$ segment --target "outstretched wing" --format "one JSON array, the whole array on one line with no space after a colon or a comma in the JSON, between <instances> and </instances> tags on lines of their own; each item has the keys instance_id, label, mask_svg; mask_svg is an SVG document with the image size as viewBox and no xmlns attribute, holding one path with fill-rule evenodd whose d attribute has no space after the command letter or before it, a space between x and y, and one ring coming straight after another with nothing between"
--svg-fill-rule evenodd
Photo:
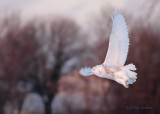
<instances>
[{"instance_id":1,"label":"outstretched wing","mask_svg":"<svg viewBox=\"0 0 160 114\"><path fill-rule=\"evenodd\" d=\"M112 30L110 36L109 42L109 46L107 54L105 60L103 64L107 66L123 66L125 63L128 53L129 44L129 40L127 28L125 20L123 16L120 11L116 10L117 11L114 11L113 19Z\"/></svg>"},{"instance_id":2,"label":"outstretched wing","mask_svg":"<svg viewBox=\"0 0 160 114\"><path fill-rule=\"evenodd\" d=\"M89 76L93 74L92 72L92 68L88 67L83 67L85 68L81 68L80 73L81 75L85 76Z\"/></svg>"}]
</instances>

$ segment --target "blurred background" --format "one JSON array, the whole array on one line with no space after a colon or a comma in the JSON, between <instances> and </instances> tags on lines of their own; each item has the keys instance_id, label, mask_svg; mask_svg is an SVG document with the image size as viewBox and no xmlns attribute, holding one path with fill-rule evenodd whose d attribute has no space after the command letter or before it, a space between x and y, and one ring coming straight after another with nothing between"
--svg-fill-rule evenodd
<instances>
[{"instance_id":1,"label":"blurred background","mask_svg":"<svg viewBox=\"0 0 160 114\"><path fill-rule=\"evenodd\" d=\"M128 114L160 114L160 31L159 33L160 27L160 1L158 0L120 0L69 0L65 1L49 0L0 0L0 114ZM107 52L109 35L111 31L112 21L111 17L114 9L120 9L122 12L126 20L130 38L130 44L129 53L126 64L130 63L134 63L137 68L138 78L135 84L131 85L128 90L121 85L113 81L99 78L95 76L87 77L80 76L79 69L84 66L92 66L102 63Z\"/></svg>"}]
</instances>

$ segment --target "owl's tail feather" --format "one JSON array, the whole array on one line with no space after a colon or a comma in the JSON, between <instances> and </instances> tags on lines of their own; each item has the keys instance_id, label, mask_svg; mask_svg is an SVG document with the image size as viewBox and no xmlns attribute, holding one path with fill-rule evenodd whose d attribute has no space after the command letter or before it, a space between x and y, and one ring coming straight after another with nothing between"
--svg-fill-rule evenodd
<instances>
[{"instance_id":1,"label":"owl's tail feather","mask_svg":"<svg viewBox=\"0 0 160 114\"><path fill-rule=\"evenodd\" d=\"M122 72L123 70L128 78L127 84L132 84L136 81L137 77L137 73L133 71L137 70L136 69L135 65L133 64L129 64L125 66L122 68Z\"/></svg>"}]
</instances>

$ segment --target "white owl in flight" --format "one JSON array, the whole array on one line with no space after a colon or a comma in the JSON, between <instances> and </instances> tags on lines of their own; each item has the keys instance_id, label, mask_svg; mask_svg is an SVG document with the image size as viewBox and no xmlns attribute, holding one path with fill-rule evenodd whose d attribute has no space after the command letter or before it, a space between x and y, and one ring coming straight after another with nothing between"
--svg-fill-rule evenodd
<instances>
[{"instance_id":1,"label":"white owl in flight","mask_svg":"<svg viewBox=\"0 0 160 114\"><path fill-rule=\"evenodd\" d=\"M136 69L135 65L132 64L124 65L125 64L128 53L129 43L129 38L126 23L124 18L121 12L117 10L115 11L114 12L113 19L112 30L110 35L108 52L104 61L101 65L97 65L92 68L88 67L81 68L80 73L80 74L84 76L97 75L98 77L112 79L110 80L114 80L122 85L127 88L129 87L129 84L133 84L136 81L137 77L137 73L133 71L137 70Z\"/></svg>"}]
</instances>

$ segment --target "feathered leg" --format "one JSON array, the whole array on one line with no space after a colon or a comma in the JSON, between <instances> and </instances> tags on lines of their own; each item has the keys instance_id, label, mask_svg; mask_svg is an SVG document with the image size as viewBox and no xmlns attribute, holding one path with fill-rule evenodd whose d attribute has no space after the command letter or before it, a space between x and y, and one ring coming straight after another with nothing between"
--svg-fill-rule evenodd
<instances>
[{"instance_id":1,"label":"feathered leg","mask_svg":"<svg viewBox=\"0 0 160 114\"><path fill-rule=\"evenodd\" d=\"M114 73L115 77L115 81L123 85L127 88L128 88L128 85L131 84L132 84L136 81L137 77L136 75L138 74L135 72L134 72L136 69L135 65L131 64L129 64L121 68L121 71Z\"/></svg>"},{"instance_id":2,"label":"feathered leg","mask_svg":"<svg viewBox=\"0 0 160 114\"><path fill-rule=\"evenodd\" d=\"M127 82L129 79L124 71L119 71L113 74L116 76L114 77L115 81L121 84L125 87L128 88L128 83Z\"/></svg>"},{"instance_id":3,"label":"feathered leg","mask_svg":"<svg viewBox=\"0 0 160 114\"><path fill-rule=\"evenodd\" d=\"M129 64L125 66L121 69L125 72L126 72L127 77L130 78L128 80L128 84L132 84L136 81L137 77L137 73L133 71L137 70L136 69L135 65L131 64Z\"/></svg>"}]
</instances>

